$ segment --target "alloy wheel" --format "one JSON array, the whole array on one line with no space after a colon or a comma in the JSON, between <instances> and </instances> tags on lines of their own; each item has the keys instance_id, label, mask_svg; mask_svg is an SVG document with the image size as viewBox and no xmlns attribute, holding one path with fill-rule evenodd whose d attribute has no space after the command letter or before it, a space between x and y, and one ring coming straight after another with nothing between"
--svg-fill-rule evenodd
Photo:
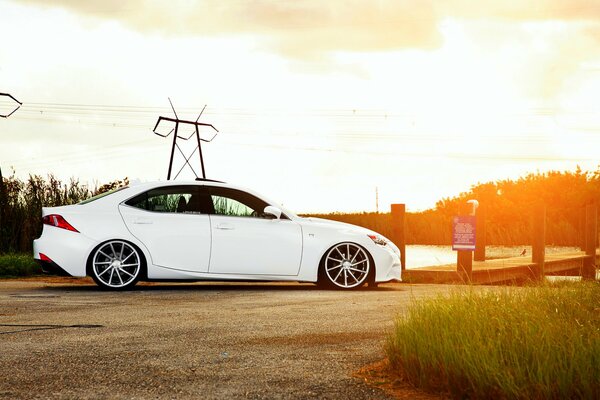
<instances>
[{"instance_id":1,"label":"alloy wheel","mask_svg":"<svg viewBox=\"0 0 600 400\"><path fill-rule=\"evenodd\" d=\"M369 274L370 268L370 260L366 251L359 245L352 243L340 243L330 249L326 255L324 265L324 272L329 282L333 285L340 288L347 289L357 287L365 283Z\"/></svg>"},{"instance_id":2,"label":"alloy wheel","mask_svg":"<svg viewBox=\"0 0 600 400\"><path fill-rule=\"evenodd\" d=\"M121 289L135 284L139 276L141 268L141 259L137 250L127 242L114 240L104 244L95 251L92 261L93 276L95 281L100 285L107 288L117 289Z\"/></svg>"}]
</instances>

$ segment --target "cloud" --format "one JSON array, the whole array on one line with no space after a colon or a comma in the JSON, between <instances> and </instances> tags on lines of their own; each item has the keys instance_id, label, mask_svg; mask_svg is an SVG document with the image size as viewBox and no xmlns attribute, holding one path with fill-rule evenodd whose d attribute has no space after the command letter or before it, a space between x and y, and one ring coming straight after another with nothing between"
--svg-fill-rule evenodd
<instances>
[{"instance_id":1,"label":"cloud","mask_svg":"<svg viewBox=\"0 0 600 400\"><path fill-rule=\"evenodd\" d=\"M552 43L551 47L533 51L526 57L529 61L524 73L520 78L522 86L527 88L531 94L540 97L550 97L559 92L569 84L569 79L581 70L582 63L587 60L597 58L600 54L598 50L598 38L593 37L594 28L581 28L553 35L547 39L547 43Z\"/></svg>"},{"instance_id":2,"label":"cloud","mask_svg":"<svg viewBox=\"0 0 600 400\"><path fill-rule=\"evenodd\" d=\"M417 2L410 0L299 0L291 1L269 0L206 0L202 1L182 0L161 1L157 0L53 0L18 0L21 2L49 8L59 7L79 14L107 20L117 21L137 31L189 37L222 37L242 35L255 40L258 48L266 48L294 61L296 66L308 70L340 71L340 64L331 61L334 52L375 52L408 49L435 49L442 46L441 22L448 18L469 23L481 23L488 26L501 25L506 27L490 40L474 34L473 39L485 43L489 47L508 45L518 49L531 46L532 50L522 50L526 56L509 62L525 65L527 72L518 77L523 88L537 95L548 96L560 90L567 76L577 70L581 62L593 59L600 37L585 33L581 25L600 26L600 0L421 0ZM566 34L547 35L534 33L520 37L511 32L521 32L527 23L569 25ZM550 48L540 51L535 49L534 41L546 41Z\"/></svg>"},{"instance_id":3,"label":"cloud","mask_svg":"<svg viewBox=\"0 0 600 400\"><path fill-rule=\"evenodd\" d=\"M481 0L477 1L467 0L443 0L435 3L440 14L460 18L481 18L499 20L519 21L572 20L600 20L600 2L593 0Z\"/></svg>"},{"instance_id":4,"label":"cloud","mask_svg":"<svg viewBox=\"0 0 600 400\"><path fill-rule=\"evenodd\" d=\"M314 0L281 1L277 0L243 0L233 1L211 0L198 1L180 0L163 1L149 0L55 0L51 3L44 0L19 0L24 3L30 3L46 7L61 7L86 15L119 21L140 31L159 32L170 35L211 35L255 34L266 38L276 50L290 57L309 60L333 51L376 51L411 48L429 49L441 46L441 36L438 30L438 22L444 17L520 21L561 20L600 20L600 3L596 0L479 0L424 0L417 2L409 0L330 0L326 1Z\"/></svg>"},{"instance_id":5,"label":"cloud","mask_svg":"<svg viewBox=\"0 0 600 400\"><path fill-rule=\"evenodd\" d=\"M202 1L194 2L182 0L169 1L113 0L84 1L72 0L54 0L51 5L46 0L21 0L25 2L47 7L61 7L86 15L119 21L141 31L159 32L171 35L211 35L254 34L265 38L270 41L273 47L287 56L310 59L331 51L372 51L402 48L432 48L440 45L441 40L437 27L437 17L431 2L423 1L417 8L411 0L379 1L374 2L334 0L327 1L311 0L285 2L270 0L246 1Z\"/></svg>"}]
</instances>

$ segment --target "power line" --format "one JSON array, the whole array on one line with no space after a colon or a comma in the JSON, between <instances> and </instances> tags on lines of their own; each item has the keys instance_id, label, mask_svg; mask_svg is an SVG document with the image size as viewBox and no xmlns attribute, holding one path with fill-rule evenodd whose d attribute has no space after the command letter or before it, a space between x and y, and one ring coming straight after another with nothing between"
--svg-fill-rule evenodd
<instances>
[{"instance_id":1,"label":"power line","mask_svg":"<svg viewBox=\"0 0 600 400\"><path fill-rule=\"evenodd\" d=\"M540 155L502 155L480 154L454 153L437 154L433 153L414 153L402 151L365 151L362 149L356 149L352 150L337 148L301 147L294 147L280 146L268 144L238 143L239 146L260 147L279 149L306 151L346 153L347 154L358 154L372 156L407 157L411 158L442 159L454 159L478 161L482 160L503 161L596 161L600 158L584 157L571 158L569 157L555 157Z\"/></svg>"},{"instance_id":2,"label":"power line","mask_svg":"<svg viewBox=\"0 0 600 400\"><path fill-rule=\"evenodd\" d=\"M414 130L411 126L390 128L374 122L374 118L389 121L395 118L411 120L416 115L408 113L389 113L384 110L354 109L310 110L303 112L284 112L271 109L266 111L278 115L303 115L315 118L326 118L334 121L339 128L332 132L313 131L300 133L264 131L253 128L248 129L245 124L249 118L267 115L258 109L240 108L222 108L206 114L220 116L229 122L228 133L224 140L230 144L257 147L320 152L361 153L369 155L394 156L426 158L456 158L478 160L499 160L576 161L593 160L589 158L576 158L535 155L522 155L434 154L415 151L392 151L382 152L369 150L367 146L393 142L407 144L407 142L426 143L445 143L472 139L472 135L455 132L450 135L446 132L425 134ZM148 125L138 121L155 117L157 111L169 110L165 107L121 105L61 103L30 102L23 106L18 115L13 116L13 120L62 124L77 124L89 126L149 130ZM496 133L480 136L479 141L493 147L499 141L515 144L552 143L555 137L535 132L543 128L530 127L519 134L503 135ZM107 154L107 148L124 148L116 150L109 150L108 154L115 155L134 145L144 143L147 149L150 142L146 140L137 140L103 147L78 155L66 154L54 156L49 159L58 161L83 159L98 154ZM254 137L287 138L299 139L292 143L278 144L244 143L231 138ZM336 147L307 146L303 140L318 137L334 141ZM533 109L528 116L536 118L556 115L561 110L550 108ZM600 128L580 127L572 130L585 132L587 139L600 140L594 133L599 132ZM43 165L49 161L41 161L13 160L22 165ZM588 110L573 115L596 115L600 116L599 112ZM355 144L362 146L361 150L347 149ZM187 112L192 108L180 108L180 111ZM239 124L244 125L242 129L234 128Z\"/></svg>"},{"instance_id":3,"label":"power line","mask_svg":"<svg viewBox=\"0 0 600 400\"><path fill-rule=\"evenodd\" d=\"M368 133L339 131L331 133L325 133L317 131L302 134L283 132L272 133L248 130L241 131L236 129L227 136L246 136L289 137L316 137L338 139L345 141L361 141L366 142L381 141L409 141L426 142L468 140L472 139L472 135L468 134L452 133L451 135L442 133L436 134L410 133L399 132L391 133ZM14 120L35 121L65 124L78 124L90 126L139 129L149 130L148 125L139 123L121 122L104 122L96 120L88 120L79 118L67 120L54 117L28 117L15 116ZM536 143L549 143L553 141L553 137L542 134L530 134L525 131L515 135L482 135L478 138L492 143L496 141L527 144ZM598 136L592 133L600 132L600 128L576 128L584 132L589 138L600 140Z\"/></svg>"},{"instance_id":4,"label":"power line","mask_svg":"<svg viewBox=\"0 0 600 400\"><path fill-rule=\"evenodd\" d=\"M291 111L273 108L212 107L215 111L206 114L216 114L223 113L229 115L250 115L250 116L275 114L290 115L340 116L347 117L374 117L378 118L393 117L414 117L421 113L412 111L400 112L393 112L383 109L349 108L344 108L295 110ZM169 110L169 107L159 106L119 105L97 104L70 103L28 102L27 105L38 109L71 110L83 110L93 112L107 112L111 110L126 113L148 112L153 113ZM593 115L600 115L600 109L589 109L576 111L550 107L530 107L525 111L520 111L495 109L500 115L515 116L552 116L558 114ZM194 112L196 107L178 107L182 112Z\"/></svg>"}]
</instances>

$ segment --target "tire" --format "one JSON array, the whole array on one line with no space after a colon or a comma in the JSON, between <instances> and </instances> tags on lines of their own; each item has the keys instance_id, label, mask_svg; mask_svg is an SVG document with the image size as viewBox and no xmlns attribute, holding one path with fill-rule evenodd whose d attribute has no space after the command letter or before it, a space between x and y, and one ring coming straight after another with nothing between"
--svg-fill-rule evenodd
<instances>
[{"instance_id":1,"label":"tire","mask_svg":"<svg viewBox=\"0 0 600 400\"><path fill-rule=\"evenodd\" d=\"M337 289L352 289L362 287L368 280L371 275L373 267L372 259L366 249L357 244L349 242L343 242L331 247L325 254L321 262L319 283L324 286Z\"/></svg>"},{"instance_id":2,"label":"tire","mask_svg":"<svg viewBox=\"0 0 600 400\"><path fill-rule=\"evenodd\" d=\"M90 274L97 285L103 289L110 290L125 290L134 286L142 275L145 264L143 256L137 247L130 243L122 240L110 240L97 247L90 255Z\"/></svg>"}]
</instances>

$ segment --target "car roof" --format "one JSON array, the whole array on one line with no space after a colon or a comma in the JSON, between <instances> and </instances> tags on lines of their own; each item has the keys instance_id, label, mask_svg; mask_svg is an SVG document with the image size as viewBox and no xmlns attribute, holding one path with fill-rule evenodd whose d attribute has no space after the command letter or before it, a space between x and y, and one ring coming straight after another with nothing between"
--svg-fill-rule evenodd
<instances>
[{"instance_id":1,"label":"car roof","mask_svg":"<svg viewBox=\"0 0 600 400\"><path fill-rule=\"evenodd\" d=\"M198 179L194 180L181 180L153 181L141 183L130 185L129 190L130 193L135 191L136 192L160 187L179 186L193 185L194 186L206 186L204 185L227 187L244 190L248 190L248 189L234 185L221 181L206 179Z\"/></svg>"},{"instance_id":2,"label":"car roof","mask_svg":"<svg viewBox=\"0 0 600 400\"><path fill-rule=\"evenodd\" d=\"M206 182L212 182L221 183L225 183L225 182L217 180L210 179L206 178L199 178L199 177L195 179L195 181Z\"/></svg>"},{"instance_id":3,"label":"car roof","mask_svg":"<svg viewBox=\"0 0 600 400\"><path fill-rule=\"evenodd\" d=\"M276 205L283 210L286 215L296 216L293 212L280 205L276 202L263 195L245 187L214 180L205 179L197 180L176 181L172 180L166 181L156 181L132 184L128 187L119 191L86 204L83 206L98 207L108 206L110 204L119 204L145 191L160 187L179 186L191 185L196 186L216 186L240 190L256 196L271 204Z\"/></svg>"}]
</instances>

